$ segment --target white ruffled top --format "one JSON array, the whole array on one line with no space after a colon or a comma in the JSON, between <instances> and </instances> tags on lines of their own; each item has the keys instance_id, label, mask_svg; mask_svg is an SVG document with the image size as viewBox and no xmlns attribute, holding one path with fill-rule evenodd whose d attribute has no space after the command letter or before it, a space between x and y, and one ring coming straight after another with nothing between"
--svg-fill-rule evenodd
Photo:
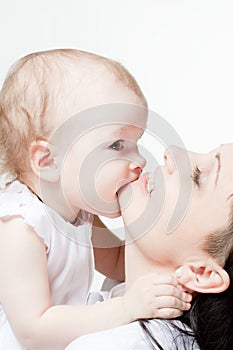
<instances>
[{"instance_id":1,"label":"white ruffled top","mask_svg":"<svg viewBox=\"0 0 233 350\"><path fill-rule=\"evenodd\" d=\"M25 223L33 228L36 234L43 240L47 250L48 271L52 304L55 305L81 305L86 304L93 279L94 271L94 263L93 250L91 241L92 227L92 215L82 211L80 212L78 226L74 226L67 222L53 210L40 201L35 194L32 193L27 186L16 180L11 183L8 187L0 190L0 218L14 216L21 216ZM0 314L1 318L0 329L0 350L14 350L23 349L16 340L11 329L1 304L0 305Z\"/></svg>"}]
</instances>

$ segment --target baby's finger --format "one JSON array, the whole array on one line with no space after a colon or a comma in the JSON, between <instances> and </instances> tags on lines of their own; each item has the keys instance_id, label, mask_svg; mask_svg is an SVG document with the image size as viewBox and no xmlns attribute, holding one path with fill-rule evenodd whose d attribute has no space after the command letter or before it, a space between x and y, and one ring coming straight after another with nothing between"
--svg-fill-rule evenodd
<instances>
[{"instance_id":1,"label":"baby's finger","mask_svg":"<svg viewBox=\"0 0 233 350\"><path fill-rule=\"evenodd\" d=\"M155 315L153 316L154 318L169 319L180 317L183 313L182 311L178 309L168 308L164 308L156 310Z\"/></svg>"},{"instance_id":2,"label":"baby's finger","mask_svg":"<svg viewBox=\"0 0 233 350\"><path fill-rule=\"evenodd\" d=\"M153 283L154 285L163 284L171 285L176 286L180 286L179 282L177 280L173 275L169 274L165 274L161 275L158 275L154 276L154 280Z\"/></svg>"},{"instance_id":3,"label":"baby's finger","mask_svg":"<svg viewBox=\"0 0 233 350\"><path fill-rule=\"evenodd\" d=\"M156 285L151 289L151 293L155 296L157 297L162 296L172 296L177 298L181 300L186 302L190 302L192 299L192 295L189 293L185 292L181 289L172 285Z\"/></svg>"},{"instance_id":4,"label":"baby's finger","mask_svg":"<svg viewBox=\"0 0 233 350\"><path fill-rule=\"evenodd\" d=\"M178 298L171 296L158 296L160 297L156 297L153 304L153 308L155 309L168 308L172 308L181 310L185 311L190 309L191 305L189 302L185 302L181 300Z\"/></svg>"},{"instance_id":5,"label":"baby's finger","mask_svg":"<svg viewBox=\"0 0 233 350\"><path fill-rule=\"evenodd\" d=\"M157 284L170 284L176 286L180 285L179 284L178 280L172 275L170 274L162 274L162 275L155 273L149 273L145 275L140 277L138 280L142 281L145 283L151 283L156 285Z\"/></svg>"}]
</instances>

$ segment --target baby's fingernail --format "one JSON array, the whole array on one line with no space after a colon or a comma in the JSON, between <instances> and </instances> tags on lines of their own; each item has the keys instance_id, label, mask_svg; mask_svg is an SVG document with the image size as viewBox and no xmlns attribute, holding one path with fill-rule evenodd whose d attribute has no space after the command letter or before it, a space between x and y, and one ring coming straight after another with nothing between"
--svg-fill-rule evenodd
<instances>
[{"instance_id":1,"label":"baby's fingernail","mask_svg":"<svg viewBox=\"0 0 233 350\"><path fill-rule=\"evenodd\" d=\"M188 293L184 293L183 295L183 299L188 302L190 302L192 299L192 295Z\"/></svg>"},{"instance_id":2,"label":"baby's fingernail","mask_svg":"<svg viewBox=\"0 0 233 350\"><path fill-rule=\"evenodd\" d=\"M185 306L185 310L189 310L191 308L191 304L190 303L186 303Z\"/></svg>"},{"instance_id":3,"label":"baby's fingernail","mask_svg":"<svg viewBox=\"0 0 233 350\"><path fill-rule=\"evenodd\" d=\"M178 268L175 272L175 276L178 278L182 276L182 272L181 268Z\"/></svg>"}]
</instances>

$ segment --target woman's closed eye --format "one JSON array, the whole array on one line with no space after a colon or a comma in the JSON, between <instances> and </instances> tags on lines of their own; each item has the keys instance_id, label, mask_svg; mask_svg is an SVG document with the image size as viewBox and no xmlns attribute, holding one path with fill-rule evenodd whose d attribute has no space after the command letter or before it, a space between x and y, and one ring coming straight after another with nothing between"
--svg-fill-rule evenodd
<instances>
[{"instance_id":1,"label":"woman's closed eye","mask_svg":"<svg viewBox=\"0 0 233 350\"><path fill-rule=\"evenodd\" d=\"M122 140L118 140L116 141L110 145L110 148L114 150L119 151L123 149L123 145L124 141Z\"/></svg>"},{"instance_id":2,"label":"woman's closed eye","mask_svg":"<svg viewBox=\"0 0 233 350\"><path fill-rule=\"evenodd\" d=\"M201 171L196 165L193 170L193 173L191 177L192 177L192 181L193 181L195 185L197 185L200 190L201 185L200 184L200 177L202 172Z\"/></svg>"}]
</instances>

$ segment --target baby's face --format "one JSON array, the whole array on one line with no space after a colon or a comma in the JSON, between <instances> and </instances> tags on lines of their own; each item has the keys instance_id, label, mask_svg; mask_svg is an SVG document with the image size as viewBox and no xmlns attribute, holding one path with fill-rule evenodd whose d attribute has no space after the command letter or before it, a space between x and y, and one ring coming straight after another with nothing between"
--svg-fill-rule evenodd
<instances>
[{"instance_id":1,"label":"baby's face","mask_svg":"<svg viewBox=\"0 0 233 350\"><path fill-rule=\"evenodd\" d=\"M76 213L81 209L85 210L94 214L103 215L109 217L116 217L120 215L120 211L117 199L117 192L124 184L137 180L145 163L144 158L139 154L138 149L137 142L142 135L146 126L147 116L147 110L143 99L138 96L132 91L118 82L112 80L112 84L108 83L106 87L101 86L102 90L102 95L98 89L96 95L92 96L91 105L96 104L97 106L82 111L70 119L68 129L63 133L65 140L62 141L63 146L60 148L67 151L62 155L61 172L61 182L62 192L68 206ZM66 145L64 148L64 141Z\"/></svg>"}]
</instances>

